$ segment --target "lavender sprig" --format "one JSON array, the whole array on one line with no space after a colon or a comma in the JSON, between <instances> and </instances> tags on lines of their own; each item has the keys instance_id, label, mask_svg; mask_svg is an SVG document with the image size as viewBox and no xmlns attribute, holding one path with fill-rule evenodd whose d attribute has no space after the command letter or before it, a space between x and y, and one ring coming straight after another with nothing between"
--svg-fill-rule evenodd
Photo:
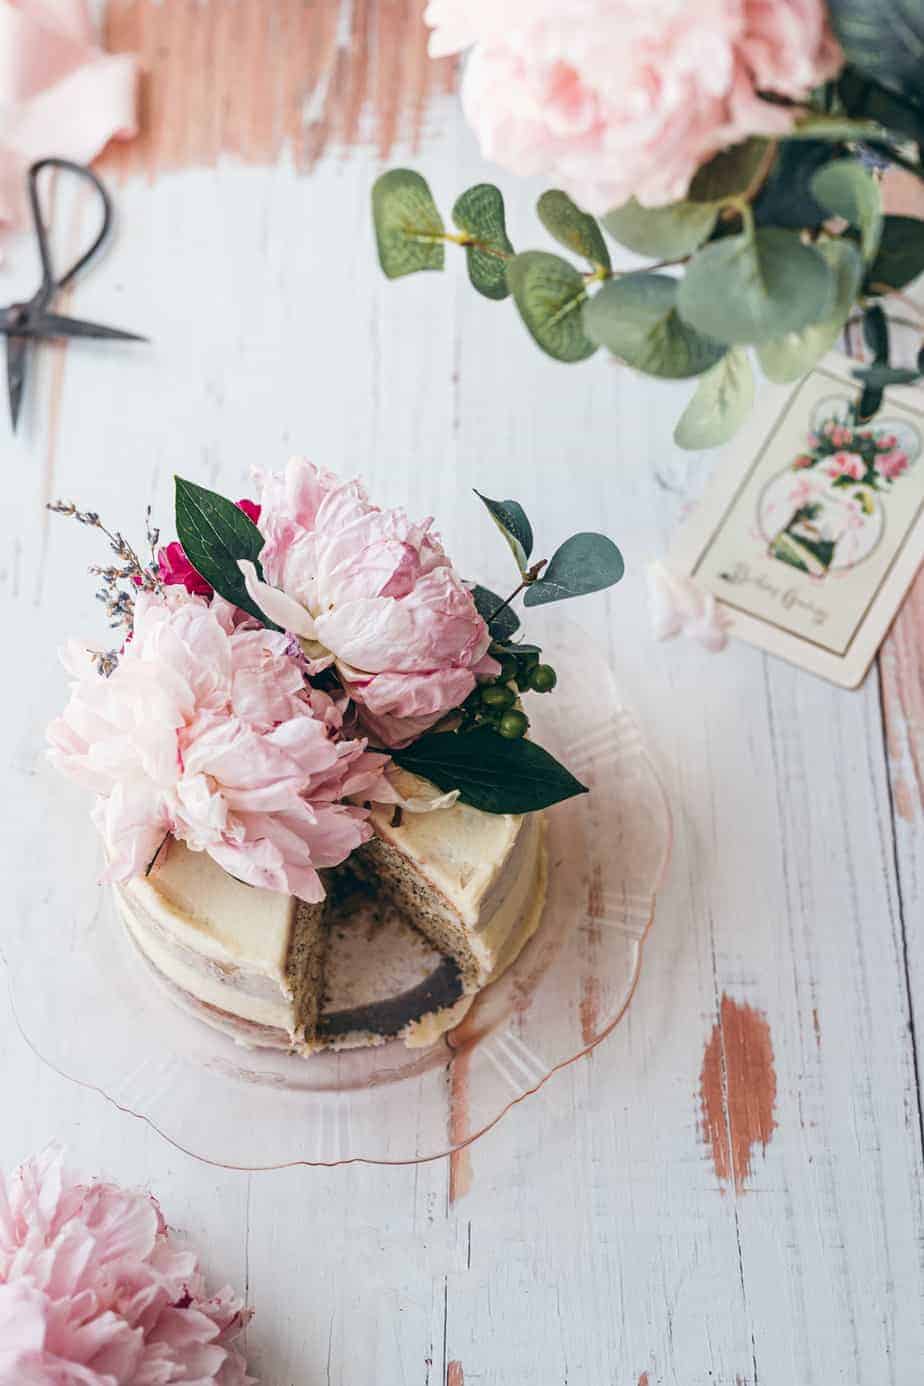
<instances>
[{"instance_id":1,"label":"lavender sprig","mask_svg":"<svg viewBox=\"0 0 924 1386\"><path fill-rule=\"evenodd\" d=\"M110 549L120 564L91 565L89 571L102 582L95 596L105 607L112 629L122 628L129 637L133 631L135 594L139 591L162 594L164 589L159 573L156 553L160 531L152 525L150 506L146 512L146 537L151 553L150 564L144 564L133 547L119 531L110 531L102 522L97 511L81 511L73 502L57 500L46 505L50 512L74 519L82 525L97 529L108 539ZM90 651L101 675L108 677L117 666L119 655L118 650Z\"/></svg>"}]
</instances>

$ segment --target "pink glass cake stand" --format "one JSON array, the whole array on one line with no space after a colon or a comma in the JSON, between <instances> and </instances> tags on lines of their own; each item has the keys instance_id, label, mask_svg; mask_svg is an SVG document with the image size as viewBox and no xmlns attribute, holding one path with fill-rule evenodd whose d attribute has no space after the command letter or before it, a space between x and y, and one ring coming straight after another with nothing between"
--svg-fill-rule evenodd
<instances>
[{"instance_id":1,"label":"pink glass cake stand","mask_svg":"<svg viewBox=\"0 0 924 1386\"><path fill-rule=\"evenodd\" d=\"M69 882L41 912L18 910L2 934L14 1012L27 1043L54 1069L147 1121L174 1145L203 1160L229 1167L260 1169L292 1164L331 1165L352 1161L403 1163L437 1158L469 1144L557 1071L590 1051L615 1028L631 1002L669 853L671 831L668 805L634 720L620 704L611 672L583 631L553 612L530 614L530 637L542 640L560 675L555 693L528 700L534 736L569 767L592 791L548 810L549 893L541 927L509 971L480 995L461 1025L428 1050L412 1050L399 1043L307 1058L243 1047L186 1012L163 989L120 927L111 893L95 886L98 852L88 820L57 822L54 807L45 826L68 837ZM43 770L41 788L53 797L57 781ZM47 862L48 879L55 879L64 857ZM54 837L44 837L42 850L54 858Z\"/></svg>"}]
</instances>

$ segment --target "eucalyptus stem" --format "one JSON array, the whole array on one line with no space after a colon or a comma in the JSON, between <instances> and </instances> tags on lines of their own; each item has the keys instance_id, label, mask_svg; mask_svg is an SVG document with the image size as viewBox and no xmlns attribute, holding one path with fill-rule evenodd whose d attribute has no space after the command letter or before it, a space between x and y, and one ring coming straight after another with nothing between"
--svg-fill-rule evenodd
<instances>
[{"instance_id":1,"label":"eucalyptus stem","mask_svg":"<svg viewBox=\"0 0 924 1386\"><path fill-rule=\"evenodd\" d=\"M514 599L526 588L534 583L538 578L547 561L543 559L532 565L522 576L522 580L518 587L505 599L486 620L489 627L503 611L509 608Z\"/></svg>"}]
</instances>

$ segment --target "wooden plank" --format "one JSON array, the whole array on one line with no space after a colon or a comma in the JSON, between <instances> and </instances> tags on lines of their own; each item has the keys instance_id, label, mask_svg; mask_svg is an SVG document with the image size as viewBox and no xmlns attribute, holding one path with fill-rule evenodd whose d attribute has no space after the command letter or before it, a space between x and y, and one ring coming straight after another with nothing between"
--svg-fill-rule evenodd
<instances>
[{"instance_id":1,"label":"wooden plank","mask_svg":"<svg viewBox=\"0 0 924 1386\"><path fill-rule=\"evenodd\" d=\"M644 599L644 563L662 551L704 464L678 458L669 436L682 389L643 382L601 359L570 371L542 358L525 338L512 307L475 298L455 261L449 274L386 285L374 263L366 197L378 163L360 150L346 170L327 158L305 179L285 157L268 169L241 163L125 182L119 194L121 233L103 270L87 275L74 300L80 312L150 331L151 349L45 352L0 503L6 533L19 535L0 575L4 625L30 690L6 683L2 866L41 922L40 857L24 894L23 833L40 854L38 831L54 783L41 766L41 729L64 695L51 651L63 634L92 627L79 533L48 525L41 503L61 492L137 526L148 500L167 523L172 470L243 495L249 465L275 466L295 447L343 471L362 471L377 497L437 515L449 549L494 587L506 581L506 554L469 491L517 496L532 514L541 548L584 526L613 532L631 569L622 588L584 603L578 618L610 653L656 752L677 817L675 856L637 995L625 1023L591 1059L559 1075L459 1161L410 1169L292 1170L250 1177L201 1167L101 1100L45 1072L0 1019L9 1121L0 1125L0 1153L5 1165L56 1133L69 1141L80 1164L154 1186L173 1220L208 1245L209 1262L255 1301L254 1364L267 1383L504 1383L817 1383L913 1382L924 1354L920 1138L900 902L920 879L920 820L892 825L877 680L844 694L743 646L715 658L692 646L651 644ZM445 208L457 190L487 173L447 113L421 160ZM901 713L892 759L909 774L904 727L918 725L915 606L893 637ZM514 243L540 245L526 184L510 198Z\"/></svg>"}]
</instances>

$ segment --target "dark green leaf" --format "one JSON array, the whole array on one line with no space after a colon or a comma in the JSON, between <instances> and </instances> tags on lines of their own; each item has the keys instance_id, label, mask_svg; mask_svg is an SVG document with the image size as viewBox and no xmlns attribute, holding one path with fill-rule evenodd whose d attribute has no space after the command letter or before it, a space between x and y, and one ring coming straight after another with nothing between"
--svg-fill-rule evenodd
<instances>
[{"instance_id":1,"label":"dark green leaf","mask_svg":"<svg viewBox=\"0 0 924 1386\"><path fill-rule=\"evenodd\" d=\"M813 195L810 182L820 168L839 156L838 145L820 140L803 139L782 143L762 190L753 205L756 224L763 226L775 226L800 230L807 227L817 227L828 218L829 214Z\"/></svg>"},{"instance_id":2,"label":"dark green leaf","mask_svg":"<svg viewBox=\"0 0 924 1386\"><path fill-rule=\"evenodd\" d=\"M911 138L919 142L924 141L924 111L920 106L890 90L868 76L848 66L842 72L837 81L837 93L843 108L859 127L874 125L873 130L850 135L850 139L888 139L895 140Z\"/></svg>"},{"instance_id":3,"label":"dark green leaf","mask_svg":"<svg viewBox=\"0 0 924 1386\"><path fill-rule=\"evenodd\" d=\"M828 0L827 6L832 24L848 62L860 71L920 103L924 68L924 9L919 0Z\"/></svg>"},{"instance_id":4,"label":"dark green leaf","mask_svg":"<svg viewBox=\"0 0 924 1386\"><path fill-rule=\"evenodd\" d=\"M198 573L225 599L253 616L267 627L278 629L252 600L247 592L243 575L238 566L238 560L251 560L260 574L259 556L264 544L263 536L246 514L225 497L175 476L175 515L177 535L189 560Z\"/></svg>"},{"instance_id":5,"label":"dark green leaf","mask_svg":"<svg viewBox=\"0 0 924 1386\"><path fill-rule=\"evenodd\" d=\"M494 641L489 652L497 656L509 655L514 657L529 654L541 655L541 646L524 641L513 642L505 641Z\"/></svg>"},{"instance_id":6,"label":"dark green leaf","mask_svg":"<svg viewBox=\"0 0 924 1386\"><path fill-rule=\"evenodd\" d=\"M677 304L681 316L701 334L729 344L765 342L825 318L833 307L835 279L824 257L813 248L802 244L796 233L775 228L762 228L752 235L747 231L709 244L693 257L679 286Z\"/></svg>"},{"instance_id":7,"label":"dark green leaf","mask_svg":"<svg viewBox=\"0 0 924 1386\"><path fill-rule=\"evenodd\" d=\"M726 347L701 335L681 318L676 309L678 280L662 274L638 273L609 280L584 307L584 325L588 336L633 367L648 374L675 379L699 375L724 355Z\"/></svg>"},{"instance_id":8,"label":"dark green leaf","mask_svg":"<svg viewBox=\"0 0 924 1386\"><path fill-rule=\"evenodd\" d=\"M881 293L903 288L917 278L924 270L924 220L906 216L885 216L879 249L868 271L866 285L869 291Z\"/></svg>"},{"instance_id":9,"label":"dark green leaf","mask_svg":"<svg viewBox=\"0 0 924 1386\"><path fill-rule=\"evenodd\" d=\"M877 413L883 401L884 393L882 388L868 385L864 387L857 405L857 422L866 424Z\"/></svg>"},{"instance_id":10,"label":"dark green leaf","mask_svg":"<svg viewBox=\"0 0 924 1386\"><path fill-rule=\"evenodd\" d=\"M488 624L490 634L495 642L505 642L520 628L520 621L515 611L510 607L505 607L493 620L494 613L503 606L504 598L476 583L470 590L477 610L482 617Z\"/></svg>"},{"instance_id":11,"label":"dark green leaf","mask_svg":"<svg viewBox=\"0 0 924 1386\"><path fill-rule=\"evenodd\" d=\"M509 546L521 571L525 569L532 550L534 541L531 526L525 512L518 502L511 500L496 501L486 497L476 490L475 494L482 500Z\"/></svg>"},{"instance_id":12,"label":"dark green leaf","mask_svg":"<svg viewBox=\"0 0 924 1386\"><path fill-rule=\"evenodd\" d=\"M733 348L700 379L696 390L677 424L674 434L675 441L681 448L697 450L719 446L733 436L750 412L754 397L754 374L747 354L742 348Z\"/></svg>"},{"instance_id":13,"label":"dark green leaf","mask_svg":"<svg viewBox=\"0 0 924 1386\"><path fill-rule=\"evenodd\" d=\"M575 253L582 256L594 266L609 269L611 265L609 252L596 219L583 211L561 190L549 190L541 195L537 204L537 213L546 230L561 244Z\"/></svg>"},{"instance_id":14,"label":"dark green leaf","mask_svg":"<svg viewBox=\"0 0 924 1386\"><path fill-rule=\"evenodd\" d=\"M624 562L618 547L605 535L594 533L579 533L566 540L556 551L540 578L526 589L523 605L530 607L583 595L608 588L618 582L624 574Z\"/></svg>"},{"instance_id":15,"label":"dark green leaf","mask_svg":"<svg viewBox=\"0 0 924 1386\"><path fill-rule=\"evenodd\" d=\"M856 379L875 389L883 389L892 385L903 385L916 382L920 377L919 371L905 368L890 367L885 365L874 365L869 367L855 369L852 373Z\"/></svg>"},{"instance_id":16,"label":"dark green leaf","mask_svg":"<svg viewBox=\"0 0 924 1386\"><path fill-rule=\"evenodd\" d=\"M768 140L756 137L721 152L699 170L692 181L688 194L689 200L696 202L719 203L748 191L759 173L767 152Z\"/></svg>"},{"instance_id":17,"label":"dark green leaf","mask_svg":"<svg viewBox=\"0 0 924 1386\"><path fill-rule=\"evenodd\" d=\"M708 239L715 225L719 210L717 205L709 203L680 202L660 207L646 208L633 199L609 212L602 219L604 225L617 242L637 253L660 259L673 260L687 255Z\"/></svg>"},{"instance_id":18,"label":"dark green leaf","mask_svg":"<svg viewBox=\"0 0 924 1386\"><path fill-rule=\"evenodd\" d=\"M863 315L862 330L865 343L877 364L888 363L890 348L888 320L882 307L877 304L867 308Z\"/></svg>"},{"instance_id":19,"label":"dark green leaf","mask_svg":"<svg viewBox=\"0 0 924 1386\"><path fill-rule=\"evenodd\" d=\"M835 297L830 313L821 321L810 324L797 332L789 332L758 347L758 355L762 368L769 379L777 383L789 383L800 378L834 346L854 305L862 276L863 267L858 248L849 239L820 239L816 248L828 263L835 277Z\"/></svg>"},{"instance_id":20,"label":"dark green leaf","mask_svg":"<svg viewBox=\"0 0 924 1386\"><path fill-rule=\"evenodd\" d=\"M432 782L444 791L458 789L463 802L483 811L498 814L521 814L538 810L587 791L577 779L545 750L527 739L507 740L488 727L480 727L462 736L452 732L428 733L406 748L391 753L398 765Z\"/></svg>"},{"instance_id":21,"label":"dark green leaf","mask_svg":"<svg viewBox=\"0 0 924 1386\"><path fill-rule=\"evenodd\" d=\"M471 283L479 293L492 300L502 300L510 294L506 273L507 262L514 252L506 232L504 202L501 192L492 184L479 184L467 190L457 199L452 212L453 220L460 230L473 237L480 244L466 246L467 267Z\"/></svg>"},{"instance_id":22,"label":"dark green leaf","mask_svg":"<svg viewBox=\"0 0 924 1386\"><path fill-rule=\"evenodd\" d=\"M522 319L536 342L547 354L560 361L571 363L587 359L598 347L584 333L580 309L587 296L583 277L572 265L555 255L540 251L528 251L518 255L508 264L507 278Z\"/></svg>"},{"instance_id":23,"label":"dark green leaf","mask_svg":"<svg viewBox=\"0 0 924 1386\"><path fill-rule=\"evenodd\" d=\"M373 218L380 264L386 276L392 279L423 270L442 270L444 266L443 222L426 181L416 172L406 169L393 169L380 176L373 185L372 196Z\"/></svg>"},{"instance_id":24,"label":"dark green leaf","mask_svg":"<svg viewBox=\"0 0 924 1386\"><path fill-rule=\"evenodd\" d=\"M822 168L811 180L811 190L820 203L832 213L844 218L849 224L860 230L864 257L868 262L876 255L882 228L882 206L879 185L870 173L856 159L845 158L834 161Z\"/></svg>"}]
</instances>

